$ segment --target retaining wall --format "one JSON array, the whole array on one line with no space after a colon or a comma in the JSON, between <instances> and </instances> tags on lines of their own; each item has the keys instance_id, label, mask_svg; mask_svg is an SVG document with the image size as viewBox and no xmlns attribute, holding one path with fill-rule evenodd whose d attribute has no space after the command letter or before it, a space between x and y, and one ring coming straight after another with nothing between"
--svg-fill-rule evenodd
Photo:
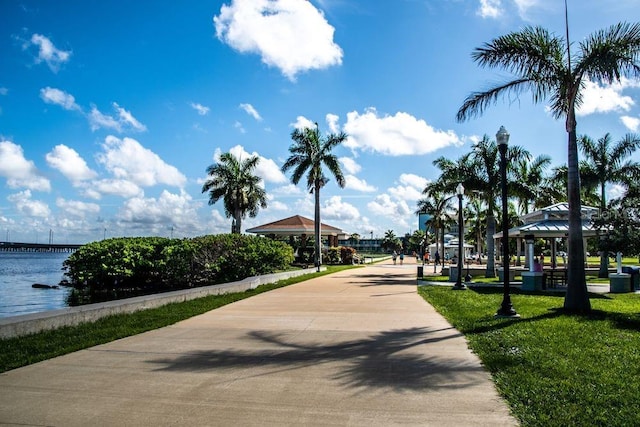
<instances>
[{"instance_id":1,"label":"retaining wall","mask_svg":"<svg viewBox=\"0 0 640 427\"><path fill-rule=\"evenodd\" d=\"M175 291L106 302L66 308L5 318L0 319L0 338L12 338L67 326L71 326L86 322L91 322L107 316L124 313L128 313L157 307L176 302L181 302L212 295L241 292L256 288L261 285L316 272L316 267L305 269L251 277L239 281L203 287ZM320 270L326 270L325 266Z\"/></svg>"}]
</instances>

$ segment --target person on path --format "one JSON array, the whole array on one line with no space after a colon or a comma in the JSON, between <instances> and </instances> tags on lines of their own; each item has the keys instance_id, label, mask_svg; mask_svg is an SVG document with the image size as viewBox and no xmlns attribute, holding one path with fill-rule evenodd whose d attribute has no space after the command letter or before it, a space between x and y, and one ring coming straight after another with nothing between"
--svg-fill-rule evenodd
<instances>
[{"instance_id":1,"label":"person on path","mask_svg":"<svg viewBox=\"0 0 640 427\"><path fill-rule=\"evenodd\" d=\"M400 265L403 265L404 256L404 252L402 251L401 250L399 257L400 261Z\"/></svg>"},{"instance_id":2,"label":"person on path","mask_svg":"<svg viewBox=\"0 0 640 427\"><path fill-rule=\"evenodd\" d=\"M434 261L434 273L436 272L436 268L437 266L440 262L440 256L439 251L436 251Z\"/></svg>"},{"instance_id":3,"label":"person on path","mask_svg":"<svg viewBox=\"0 0 640 427\"><path fill-rule=\"evenodd\" d=\"M392 254L392 256L393 264L396 265L397 252L394 250Z\"/></svg>"}]
</instances>

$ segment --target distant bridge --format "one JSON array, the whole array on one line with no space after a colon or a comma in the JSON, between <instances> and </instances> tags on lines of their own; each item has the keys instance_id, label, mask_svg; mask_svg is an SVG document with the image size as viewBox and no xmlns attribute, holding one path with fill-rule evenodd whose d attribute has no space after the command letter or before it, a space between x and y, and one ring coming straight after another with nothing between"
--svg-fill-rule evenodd
<instances>
[{"instance_id":1,"label":"distant bridge","mask_svg":"<svg viewBox=\"0 0 640 427\"><path fill-rule=\"evenodd\" d=\"M4 242L3 242L0 241L0 251L9 252L73 252L83 245L78 244L59 244L45 243L41 244L37 243Z\"/></svg>"}]
</instances>

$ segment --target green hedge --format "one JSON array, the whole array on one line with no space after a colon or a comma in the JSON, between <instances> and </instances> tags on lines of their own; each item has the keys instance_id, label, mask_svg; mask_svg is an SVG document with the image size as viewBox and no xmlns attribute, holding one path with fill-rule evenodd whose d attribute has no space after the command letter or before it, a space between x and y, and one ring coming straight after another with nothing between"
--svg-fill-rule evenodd
<instances>
[{"instance_id":1,"label":"green hedge","mask_svg":"<svg viewBox=\"0 0 640 427\"><path fill-rule=\"evenodd\" d=\"M285 268L293 262L293 249L287 244L260 237L232 234L203 236L191 239L172 239L153 237L116 238L94 242L83 246L69 257L63 265L74 291L70 294L69 303L75 305L124 298L132 296L221 283L239 280L250 276L272 273Z\"/></svg>"}]
</instances>

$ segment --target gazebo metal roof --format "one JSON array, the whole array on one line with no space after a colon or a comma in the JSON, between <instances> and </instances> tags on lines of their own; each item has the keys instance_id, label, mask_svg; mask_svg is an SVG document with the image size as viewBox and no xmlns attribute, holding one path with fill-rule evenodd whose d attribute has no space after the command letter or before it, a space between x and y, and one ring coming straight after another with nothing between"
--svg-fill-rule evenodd
<instances>
[{"instance_id":1,"label":"gazebo metal roof","mask_svg":"<svg viewBox=\"0 0 640 427\"><path fill-rule=\"evenodd\" d=\"M306 234L310 235L314 234L314 221L305 217L298 215L296 215L291 217L255 227L246 230L245 232L266 235L299 235ZM322 223L321 224L321 235L326 236L336 236L347 235L344 231L336 227Z\"/></svg>"},{"instance_id":2,"label":"gazebo metal roof","mask_svg":"<svg viewBox=\"0 0 640 427\"><path fill-rule=\"evenodd\" d=\"M558 203L519 217L526 223L520 226L511 228L508 233L508 237L513 238L521 237L522 238L526 235L534 235L535 237L558 238L566 237L569 231L568 222L568 203ZM584 237L592 237L598 235L591 222L591 217L598 213L599 209L587 206L582 206L582 229ZM494 239L502 238L502 231L493 235Z\"/></svg>"}]
</instances>

